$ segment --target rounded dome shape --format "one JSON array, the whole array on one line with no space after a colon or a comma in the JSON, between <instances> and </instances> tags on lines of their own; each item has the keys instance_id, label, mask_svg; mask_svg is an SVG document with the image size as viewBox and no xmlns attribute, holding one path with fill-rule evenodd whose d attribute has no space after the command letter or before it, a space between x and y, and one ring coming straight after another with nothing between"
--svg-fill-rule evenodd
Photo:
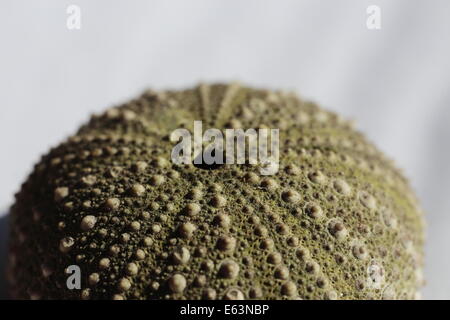
<instances>
[{"instance_id":1,"label":"rounded dome shape","mask_svg":"<svg viewBox=\"0 0 450 320\"><path fill-rule=\"evenodd\" d=\"M349 299L415 299L422 282L423 215L417 201L406 180L396 167L346 121L290 93L249 88L233 84L214 84L182 91L146 92L139 98L95 116L74 135L44 156L22 187L11 210L11 231L8 273L12 297L27 299ZM195 119L203 121L203 129L252 128L279 128L279 170L273 175L262 175L260 164L230 164L218 165L176 164L170 158L175 144L170 134L176 129L185 128L192 132ZM76 287L79 274L79 289L68 289L69 281Z\"/></svg>"}]
</instances>

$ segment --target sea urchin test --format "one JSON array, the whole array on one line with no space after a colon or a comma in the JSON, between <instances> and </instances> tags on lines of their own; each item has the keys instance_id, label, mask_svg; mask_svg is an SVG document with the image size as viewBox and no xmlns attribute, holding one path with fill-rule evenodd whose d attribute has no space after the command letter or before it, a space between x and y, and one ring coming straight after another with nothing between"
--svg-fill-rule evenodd
<instances>
[{"instance_id":1,"label":"sea urchin test","mask_svg":"<svg viewBox=\"0 0 450 320\"><path fill-rule=\"evenodd\" d=\"M423 282L422 277L424 228L422 211L407 181L393 164L346 121L290 93L255 89L232 84L215 84L179 91L147 92L138 98L93 117L71 137L44 155L22 186L11 209L11 227L8 275L12 298L35 299L416 299ZM201 120L205 127L225 130L230 128L279 129L279 168L274 175L263 175L260 170L261 164L247 163L215 166L173 163L170 154L176 144L169 138L173 131L183 127L193 133L194 120ZM68 267L79 272L79 286L68 287Z\"/></svg>"}]
</instances>

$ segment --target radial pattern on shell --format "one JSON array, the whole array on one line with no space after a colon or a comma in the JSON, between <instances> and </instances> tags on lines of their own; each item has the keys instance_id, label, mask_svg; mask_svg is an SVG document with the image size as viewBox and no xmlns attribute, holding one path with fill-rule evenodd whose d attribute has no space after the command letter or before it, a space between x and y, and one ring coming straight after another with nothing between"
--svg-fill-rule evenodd
<instances>
[{"instance_id":1,"label":"radial pattern on shell","mask_svg":"<svg viewBox=\"0 0 450 320\"><path fill-rule=\"evenodd\" d=\"M146 92L139 98L95 116L74 135L42 157L17 195L11 211L11 231L8 273L13 298L32 299L416 299L421 285L423 230L422 212L408 182L394 165L345 120L289 93L248 88L233 84L204 85L182 91ZM222 165L211 170L192 165L174 165L170 156L174 144L170 139L170 133L177 128L193 129L193 120L202 120L205 128L280 128L280 166L277 175L262 176L257 165ZM81 290L68 290L66 283L69 265L78 265L81 271Z\"/></svg>"}]
</instances>

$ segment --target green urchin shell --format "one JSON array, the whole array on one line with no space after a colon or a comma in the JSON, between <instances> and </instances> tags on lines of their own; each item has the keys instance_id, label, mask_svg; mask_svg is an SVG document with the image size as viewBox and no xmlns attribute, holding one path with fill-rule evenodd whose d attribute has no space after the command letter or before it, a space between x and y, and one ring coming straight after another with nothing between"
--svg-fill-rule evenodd
<instances>
[{"instance_id":1,"label":"green urchin shell","mask_svg":"<svg viewBox=\"0 0 450 320\"><path fill-rule=\"evenodd\" d=\"M422 283L423 216L417 201L406 180L393 164L347 122L289 93L218 84L206 85L183 91L147 92L137 99L92 118L78 133L45 155L22 187L11 210L11 241L8 273L13 298L72 299L406 299L416 298ZM223 165L213 171L190 165L174 165L169 156L174 145L168 136L176 128L192 128L194 120L203 120L203 128L280 128L280 171L273 176L261 176L256 165ZM66 267L77 264L81 271L81 290L69 290L65 284L68 277Z\"/></svg>"}]
</instances>

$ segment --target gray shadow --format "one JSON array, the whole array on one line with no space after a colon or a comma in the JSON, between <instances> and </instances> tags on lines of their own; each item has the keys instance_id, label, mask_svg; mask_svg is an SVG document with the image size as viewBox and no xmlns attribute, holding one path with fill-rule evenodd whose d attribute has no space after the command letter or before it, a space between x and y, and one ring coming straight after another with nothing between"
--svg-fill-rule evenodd
<instances>
[{"instance_id":1,"label":"gray shadow","mask_svg":"<svg viewBox=\"0 0 450 320\"><path fill-rule=\"evenodd\" d=\"M4 300L8 299L7 291L6 270L7 256L8 226L8 215L4 215L0 217L0 300Z\"/></svg>"}]
</instances>

